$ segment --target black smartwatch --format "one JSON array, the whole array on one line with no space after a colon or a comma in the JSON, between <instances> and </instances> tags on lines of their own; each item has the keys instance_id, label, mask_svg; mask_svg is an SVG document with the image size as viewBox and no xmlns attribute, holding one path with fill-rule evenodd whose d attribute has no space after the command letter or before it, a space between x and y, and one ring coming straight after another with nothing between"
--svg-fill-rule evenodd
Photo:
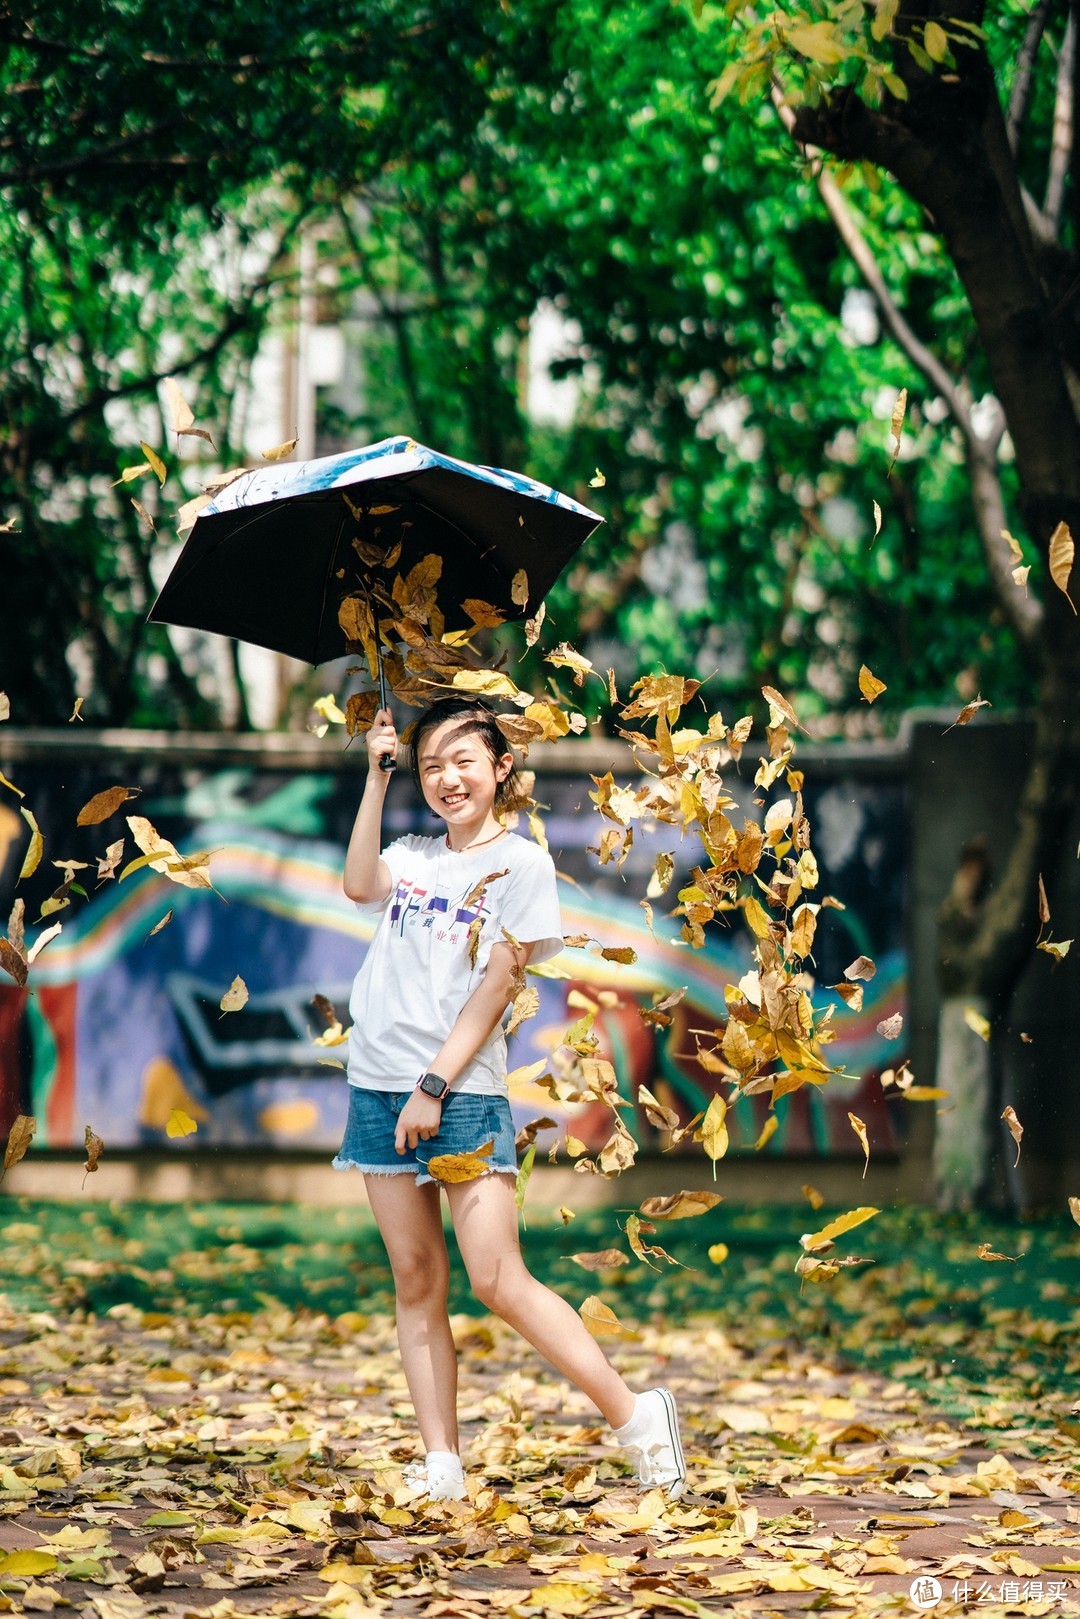
<instances>
[{"instance_id":1,"label":"black smartwatch","mask_svg":"<svg viewBox=\"0 0 1080 1619\"><path fill-rule=\"evenodd\" d=\"M431 1072L425 1072L417 1082L416 1088L425 1094L439 1100L444 1098L450 1087L448 1082L440 1076Z\"/></svg>"}]
</instances>

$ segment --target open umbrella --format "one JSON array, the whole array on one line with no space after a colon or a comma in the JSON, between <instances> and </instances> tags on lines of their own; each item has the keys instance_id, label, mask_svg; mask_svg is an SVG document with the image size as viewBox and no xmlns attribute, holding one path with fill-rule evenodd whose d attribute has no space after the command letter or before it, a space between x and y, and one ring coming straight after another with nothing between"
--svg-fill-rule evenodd
<instances>
[{"instance_id":1,"label":"open umbrella","mask_svg":"<svg viewBox=\"0 0 1080 1619\"><path fill-rule=\"evenodd\" d=\"M317 664L349 650L338 615L343 599L385 583L390 573L404 576L425 557L437 553L443 566L434 590L446 630L462 629L475 622L462 605L467 599L491 603L507 621L533 615L565 564L603 518L563 494L520 474L456 460L401 436L327 458L268 466L238 475L204 507L149 616L154 621L182 625L235 637ZM524 601L513 599L511 587L523 569L528 585Z\"/></svg>"}]
</instances>

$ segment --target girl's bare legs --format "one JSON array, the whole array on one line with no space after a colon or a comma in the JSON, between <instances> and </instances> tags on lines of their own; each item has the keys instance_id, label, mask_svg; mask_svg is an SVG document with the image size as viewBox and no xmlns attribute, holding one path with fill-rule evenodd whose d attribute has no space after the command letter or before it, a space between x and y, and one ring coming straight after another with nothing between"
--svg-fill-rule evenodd
<instances>
[{"instance_id":1,"label":"girl's bare legs","mask_svg":"<svg viewBox=\"0 0 1080 1619\"><path fill-rule=\"evenodd\" d=\"M437 1184L418 1186L411 1174L390 1176L366 1175L364 1187L391 1264L395 1284L397 1333L403 1369L426 1451L458 1453L457 1400L457 1359L447 1311L449 1266Z\"/></svg>"},{"instance_id":2,"label":"girl's bare legs","mask_svg":"<svg viewBox=\"0 0 1080 1619\"><path fill-rule=\"evenodd\" d=\"M634 1413L635 1397L588 1331L577 1312L563 1299L532 1276L523 1262L518 1236L518 1219L513 1180L507 1175L491 1174L474 1181L446 1186L458 1245L476 1298L524 1336L546 1359L580 1388L595 1404L613 1428L623 1427Z\"/></svg>"}]
</instances>

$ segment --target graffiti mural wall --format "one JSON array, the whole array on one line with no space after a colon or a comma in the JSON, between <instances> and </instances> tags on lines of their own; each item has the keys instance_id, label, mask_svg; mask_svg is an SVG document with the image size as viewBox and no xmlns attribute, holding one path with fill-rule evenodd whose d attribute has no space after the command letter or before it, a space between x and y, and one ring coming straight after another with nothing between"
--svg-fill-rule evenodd
<instances>
[{"instance_id":1,"label":"graffiti mural wall","mask_svg":"<svg viewBox=\"0 0 1080 1619\"><path fill-rule=\"evenodd\" d=\"M28 938L64 875L52 861L86 861L73 875L87 891L44 920L64 925L33 965L28 986L0 982L0 1128L22 1111L38 1117L37 1146L81 1146L87 1123L113 1148L166 1145L179 1152L215 1146L333 1150L339 1143L348 1097L338 1049L314 1044L325 1025L310 1001L318 993L331 999L346 1024L349 988L375 926L344 897L339 879L363 775L328 750L288 768L257 756L223 765L197 751L116 755L84 748L66 759L44 747L14 747L0 767L25 797L0 786L0 905L6 918L17 893L25 898ZM620 874L590 853L600 827L584 770L579 777L541 775L535 789L562 882L564 932L635 949L632 967L604 961L594 947L568 949L548 967L559 975L536 977L541 1009L512 1040L512 1062L522 1067L552 1053L586 996L599 1007L594 1027L629 1099L643 1082L687 1120L724 1081L697 1062L697 1030L712 1030L724 1017L724 989L748 970L749 952L738 923L697 952L687 948L656 898L651 930L641 904L658 851L676 855L672 897L698 856L669 826L641 833ZM878 967L858 1015L838 1003L830 1058L849 1075L782 1099L768 1153L846 1156L861 1152L846 1119L849 1108L865 1119L878 1152L896 1145L895 1122L876 1077L905 1053L875 1032L883 1017L905 1009L903 790L898 780L866 779L805 761L807 803L826 889L846 907L822 913L813 967L822 996L856 954L871 955ZM142 814L185 855L209 849L214 892L185 889L143 867L121 880L96 881L97 860L127 831L124 814ZM511 1098L518 1124L543 1113L559 1118L592 1148L611 1130L607 1109L560 1110L544 1089L519 1085ZM390 787L387 838L437 827L402 772ZM122 781L142 793L98 827L77 828L76 813L96 792ZM744 1098L728 1115L732 1151L751 1151L767 1115L768 1097ZM45 836L45 855L35 876L15 887L30 833L20 807L30 806ZM656 1031L638 1016L657 994L688 985L670 1029ZM164 1123L178 1106L199 1122L197 1135L171 1142ZM223 1016L218 1002L238 974L251 992L243 1010ZM626 1120L645 1146L661 1144L642 1114ZM752 815L752 788L733 777L729 784ZM120 871L138 852L129 835Z\"/></svg>"}]
</instances>

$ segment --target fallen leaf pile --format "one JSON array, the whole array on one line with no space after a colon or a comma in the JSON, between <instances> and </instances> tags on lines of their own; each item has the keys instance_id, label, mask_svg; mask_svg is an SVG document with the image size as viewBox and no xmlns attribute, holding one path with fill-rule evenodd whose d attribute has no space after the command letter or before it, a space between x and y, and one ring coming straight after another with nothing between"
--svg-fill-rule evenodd
<instances>
[{"instance_id":1,"label":"fallen leaf pile","mask_svg":"<svg viewBox=\"0 0 1080 1619\"><path fill-rule=\"evenodd\" d=\"M992 1592L991 1612L1067 1612L1077 1595L1080 1548L1075 1287L1064 1281L1075 1256L1055 1226L854 1211L822 1223L801 1245L817 1252L873 1218L883 1262L858 1283L798 1291L788 1252L800 1210L709 1212L669 1225L680 1268L621 1270L600 1288L626 1329L607 1349L635 1388L665 1382L679 1399L693 1490L678 1503L632 1489L625 1464L590 1405L494 1317L454 1313L469 1500L425 1505L403 1475L420 1450L396 1349L388 1268L369 1219L362 1212L227 1205L191 1210L108 1205L82 1210L15 1199L5 1211L0 1312L0 1607L42 1613L65 1601L95 1619L197 1614L360 1618L385 1613L441 1618L792 1612L887 1614L920 1574ZM530 1259L573 1298L597 1288L570 1258L583 1236L600 1250L615 1213L580 1215L574 1237L542 1210L530 1225ZM980 1235L1021 1254L1005 1293L975 1258ZM703 1269L707 1221L721 1222L739 1256ZM455 1262L454 1310L469 1298Z\"/></svg>"}]
</instances>

